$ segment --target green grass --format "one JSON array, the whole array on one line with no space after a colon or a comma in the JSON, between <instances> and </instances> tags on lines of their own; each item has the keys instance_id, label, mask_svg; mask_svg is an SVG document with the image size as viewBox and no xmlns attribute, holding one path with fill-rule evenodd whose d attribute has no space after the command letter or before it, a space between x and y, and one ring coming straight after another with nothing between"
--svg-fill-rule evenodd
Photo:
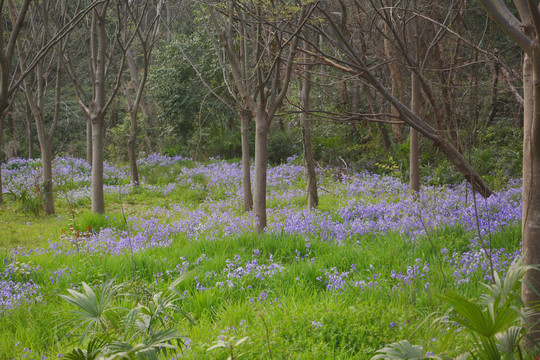
<instances>
[{"instance_id":1,"label":"green grass","mask_svg":"<svg viewBox=\"0 0 540 360\"><path fill-rule=\"evenodd\" d=\"M237 338L249 336L250 340L239 349L248 358L274 358L317 359L367 359L384 344L406 338L421 342L434 336L429 326L417 327L429 314L440 308L441 304L433 295L443 290L441 276L435 266L434 254L426 239L421 240L413 247L407 239L390 234L366 239L359 245L350 243L342 246L312 240L310 257L316 258L313 263L308 259L296 260L296 250L305 250L306 240L295 236L266 236L246 235L238 239L193 242L180 238L169 248L152 249L133 255L133 268L130 254L119 256L81 255L52 257L44 255L36 255L30 258L35 264L39 263L43 269L34 280L44 288L43 303L15 309L0 320L0 358L22 357L21 346L29 347L36 353L51 356L68 351L70 342L64 337L68 329L54 329L50 323L61 324L70 308L56 294L64 294L71 284L78 285L83 281L96 286L107 278L116 277L119 282L128 281L133 278L132 268L136 278L150 290L163 288L171 279L156 284L153 275L171 270L185 258L192 262L204 253L209 260L194 268L195 273L178 287L181 291L188 290L191 295L181 306L197 320L197 325L179 324L195 343L188 352L188 358L222 359L224 355L217 351L206 354L206 348L228 327L237 327ZM429 257L434 267L428 278L432 286L427 292L413 285L401 292L390 292L387 287L363 290L355 289L342 295L326 291L322 282L317 279L324 269L336 266L340 271L349 269L352 264L357 264L359 280L376 272L386 273L390 269L403 269L416 257ZM262 286L256 279L247 279L240 285L253 287L249 290L225 287L201 292L193 291L195 275L204 283L206 272L220 272L235 255L239 255L243 262L251 260L254 248L260 250L262 262L272 253L274 260L287 269L279 276L275 276ZM72 272L51 287L48 275L57 268L70 268ZM253 306L248 300L258 298L263 290L268 294L268 300L278 298L275 302L255 300ZM451 229L436 234L439 245ZM324 324L317 330L311 325L314 321ZM517 235L517 227L505 231ZM496 237L507 237L507 233Z\"/></svg>"},{"instance_id":2,"label":"green grass","mask_svg":"<svg viewBox=\"0 0 540 360\"><path fill-rule=\"evenodd\" d=\"M39 303L25 305L0 315L0 359L41 359L41 354L51 359L68 352L74 345L65 324L72 307L57 295L67 293L67 288L79 288L82 281L97 287L109 278L128 283L127 289L145 298L151 293L164 290L178 275L177 268L187 261L192 272L177 288L189 296L178 305L197 321L195 327L179 318L176 325L191 339L192 344L183 357L190 359L227 359L226 351L206 351L222 335L250 338L236 350L245 359L367 359L386 344L404 339L423 345L426 350L456 349L462 344L444 344L444 334L431 325L432 314L448 309L436 295L451 290L471 297L480 295L482 288L476 283L455 285L451 274L452 268L440 255L443 248L461 253L467 250L472 233L459 226L430 230L428 235L413 240L401 234L368 235L339 244L284 234L260 236L253 232L210 240L204 234L193 240L179 233L168 248L154 248L134 254L127 252L121 255L81 254L60 236L70 232L70 223L78 231L108 227L126 230L124 216L140 215L152 207L171 208L175 203L191 209L205 206L209 190L183 188L162 197L142 188L128 195L106 195L106 215L95 215L89 212L86 204L58 204L56 216L29 216L17 210L16 204L8 202L0 206L0 254L3 259L12 258L11 250L20 246L30 248L47 247L50 239L74 251L72 255L33 254L16 258L19 262L42 268L30 277L43 289ZM283 270L262 281L252 274L234 282L231 288L224 270L237 256L242 267L257 258L258 264L270 265L270 256ZM514 225L486 237L495 248L519 249L520 226ZM368 285L350 288L342 293L326 289L325 280L334 267L337 272L351 271L348 281L365 281ZM419 258L431 265L424 278L404 285L389 276L390 271L404 272ZM346 197L333 195L329 182L320 197L320 210L335 214L347 201ZM149 184L164 185L177 178L182 169L179 164L166 171L142 171ZM226 200L228 194L213 189L214 200ZM294 198L293 205L305 207L305 198ZM67 269L65 275L57 279L54 273L59 269ZM194 290L198 282L209 289L201 292ZM205 257L196 265L192 265L203 253ZM7 262L0 262L0 271L4 271ZM220 287L213 287L217 280L225 283ZM268 207L284 205L277 200ZM201 178L196 181L202 185L206 181Z\"/></svg>"}]
</instances>

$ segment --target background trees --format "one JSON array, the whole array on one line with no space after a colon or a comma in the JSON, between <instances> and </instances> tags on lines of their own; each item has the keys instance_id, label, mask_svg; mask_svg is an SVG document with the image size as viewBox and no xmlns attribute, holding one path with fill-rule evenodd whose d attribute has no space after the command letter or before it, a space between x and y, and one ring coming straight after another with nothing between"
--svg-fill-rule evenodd
<instances>
[{"instance_id":1,"label":"background trees","mask_svg":"<svg viewBox=\"0 0 540 360\"><path fill-rule=\"evenodd\" d=\"M128 161L132 164L133 183L137 185L136 158L139 151L181 153L202 159L213 156L243 157L245 210L251 209L251 157L256 156L256 177L263 180L266 161L279 162L296 153L308 160L306 127L309 117L314 162L308 166L311 179L319 164L336 166L341 174L353 169L395 174L403 178L430 183L454 183L463 179L450 168L453 162L480 193L488 196L491 187L517 176L522 150L512 147L519 139L522 104L520 74L515 65L521 61L516 44L506 39L498 28L488 22L479 4L456 1L445 4L430 1L384 2L337 0L325 4L281 2L263 7L251 2L229 2L208 7L199 2L170 3L163 1L134 2L104 1L55 2L48 5L52 14L65 14L64 25L50 20L50 41L56 41L38 54L43 61L34 61L13 50L17 62L8 99L16 99L16 106L6 112L2 156L27 156L34 137L44 139L33 123L39 108L31 105L40 89L32 86L37 75L23 67L42 67L42 83L51 84L41 100L53 120L55 97L52 84L61 88L57 136L50 136L51 158L60 153L87 155L95 173L95 212L105 210L99 177L101 159ZM25 40L20 42L20 53L36 52L43 42L37 35L45 24L31 12L44 6L44 2L28 2L29 13L18 2L4 8L3 21L17 23L17 14L24 12L20 21ZM264 224L265 193L257 179L254 210L260 224ZM414 135L405 122L423 132L419 142L422 155L409 157L409 144L414 145ZM52 59L58 56L64 76L56 77ZM83 137L84 118L93 142ZM10 37L16 36L16 27L9 26ZM60 36L70 36L63 46L59 41ZM26 81L18 81L22 74L31 75ZM25 120L32 111L31 122ZM9 50L9 37L4 43Z\"/></svg>"}]
</instances>

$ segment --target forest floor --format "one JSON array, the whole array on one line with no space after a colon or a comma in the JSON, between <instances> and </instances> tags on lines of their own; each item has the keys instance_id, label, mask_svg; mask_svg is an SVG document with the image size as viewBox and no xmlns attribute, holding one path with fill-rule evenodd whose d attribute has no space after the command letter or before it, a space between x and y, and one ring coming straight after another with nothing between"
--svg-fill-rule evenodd
<instances>
[{"instance_id":1,"label":"forest floor","mask_svg":"<svg viewBox=\"0 0 540 360\"><path fill-rule=\"evenodd\" d=\"M56 216L40 215L40 198L36 194L40 173L39 161L11 160L2 170L4 189L10 193L0 208L0 335L0 359L53 359L67 355L78 343L71 319L75 307L63 298L71 288L83 293L82 281L97 292L111 279L137 298L137 302L150 306L152 295L166 290L177 278L178 307L194 321L193 325L177 310L164 319L185 336L181 351L166 358L225 359L231 354L225 347L209 350L214 344L232 344L234 354L246 359L369 359L386 344L404 339L422 345L425 351L458 353L467 347L466 338L460 337L458 324L433 325L448 307L438 296L451 290L471 299L483 293L481 282L490 281L492 269L503 274L520 250L521 189L517 180L487 200L473 194L466 183L455 187L424 187L418 199L410 197L408 186L394 177L366 173L356 174L319 169L320 205L316 212L306 210L304 171L298 158L268 169L268 226L264 234L257 235L251 215L242 211L241 169L238 163L217 160L201 163L180 157L153 155L139 161L143 181L138 189L131 186L127 167L106 166L106 215L93 215L90 211L90 169L82 159L56 158L54 168ZM236 347L235 341L248 337Z\"/></svg>"}]
</instances>

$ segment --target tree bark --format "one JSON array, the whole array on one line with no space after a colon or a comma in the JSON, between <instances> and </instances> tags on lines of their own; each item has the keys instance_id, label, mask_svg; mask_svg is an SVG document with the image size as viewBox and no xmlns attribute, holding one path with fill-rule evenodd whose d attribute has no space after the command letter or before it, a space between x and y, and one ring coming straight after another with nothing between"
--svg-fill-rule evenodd
<instances>
[{"instance_id":1,"label":"tree bark","mask_svg":"<svg viewBox=\"0 0 540 360\"><path fill-rule=\"evenodd\" d=\"M3 136L4 125L5 111L2 109L0 109L0 204L4 203L3 202L3 193L2 172L2 162L3 164L2 157L2 153L1 155L2 150Z\"/></svg>"},{"instance_id":2,"label":"tree bark","mask_svg":"<svg viewBox=\"0 0 540 360\"><path fill-rule=\"evenodd\" d=\"M92 161L91 191L92 213L104 213L105 209L104 194L104 184L103 180L104 168L104 153L103 149L104 145L103 130L103 113L94 117L91 122L92 124L92 146L93 150Z\"/></svg>"},{"instance_id":3,"label":"tree bark","mask_svg":"<svg viewBox=\"0 0 540 360\"><path fill-rule=\"evenodd\" d=\"M417 196L420 190L419 150L419 146L418 131L412 127L410 128L409 141L410 150L409 157L409 162L410 190L413 196ZM417 74L413 71L411 71L411 109L415 114L420 114L421 106L421 85ZM412 29L410 29L410 42L414 50L414 56L416 64L419 64L419 38L418 40L419 25L417 17L413 16L411 23ZM417 1L412 2L413 9L417 9Z\"/></svg>"},{"instance_id":4,"label":"tree bark","mask_svg":"<svg viewBox=\"0 0 540 360\"><path fill-rule=\"evenodd\" d=\"M268 14L265 7L256 3L248 10L238 5L234 0L228 2L228 14L223 16L218 14L213 8L209 7L210 19L218 33L229 62L230 68L239 96L254 115L256 128L255 141L255 174L253 212L259 234L263 231L267 223L266 207L267 149L270 124L273 119L287 92L296 55L299 38L296 36L315 7L311 6L302 6L300 11L294 15L297 21L287 21L283 26L289 28L288 32L282 29L270 28L261 19ZM277 55L265 45L265 41L281 47ZM256 15L255 22L247 22L247 16ZM268 62L259 62L263 55L268 57ZM247 44L251 44L249 53ZM253 80L254 86L248 85ZM236 21L240 27L234 26ZM247 74L249 68L251 74Z\"/></svg>"},{"instance_id":5,"label":"tree bark","mask_svg":"<svg viewBox=\"0 0 540 360\"><path fill-rule=\"evenodd\" d=\"M398 55L396 50L390 41L392 35L388 24L385 24L385 31L386 35L383 42L386 55L388 59L388 66L390 71L391 83L391 91L393 96L397 98L403 103L403 95L405 88L403 78L403 73L397 61L397 57ZM399 124L393 124L391 125L394 141L400 144L403 140L403 125ZM392 114L399 117L399 113L395 107L392 107ZM387 1L389 6L393 6L392 1Z\"/></svg>"},{"instance_id":6,"label":"tree bark","mask_svg":"<svg viewBox=\"0 0 540 360\"><path fill-rule=\"evenodd\" d=\"M33 158L34 148L33 138L32 123L32 113L29 105L27 103L26 108L26 132L28 140L28 159L32 159Z\"/></svg>"},{"instance_id":7,"label":"tree bark","mask_svg":"<svg viewBox=\"0 0 540 360\"><path fill-rule=\"evenodd\" d=\"M137 114L135 110L131 108L130 115L130 133L128 141L128 155L131 179L132 184L135 188L139 186L139 175L137 165L137 132L138 134L137 125Z\"/></svg>"},{"instance_id":8,"label":"tree bark","mask_svg":"<svg viewBox=\"0 0 540 360\"><path fill-rule=\"evenodd\" d=\"M500 72L500 64L496 61L493 66L493 73L492 92L490 104L490 112L487 119L486 123L488 126L491 125L497 113L498 97L498 87Z\"/></svg>"},{"instance_id":9,"label":"tree bark","mask_svg":"<svg viewBox=\"0 0 540 360\"><path fill-rule=\"evenodd\" d=\"M107 37L106 28L106 15L108 3L104 5L98 6L94 11L97 32L95 53L93 55L95 62L95 69L93 89L94 91L94 97L90 106L89 116L92 124L92 178L91 191L92 213L104 213L105 210L103 181L104 169L104 119L106 104L105 93L106 59L107 55L106 50Z\"/></svg>"},{"instance_id":10,"label":"tree bark","mask_svg":"<svg viewBox=\"0 0 540 360\"><path fill-rule=\"evenodd\" d=\"M420 182L419 159L419 146L418 131L411 127L410 132L410 189L413 195L420 191ZM418 114L420 109L421 94L420 93L420 84L416 75L413 73L411 76L411 107L412 111Z\"/></svg>"},{"instance_id":11,"label":"tree bark","mask_svg":"<svg viewBox=\"0 0 540 360\"><path fill-rule=\"evenodd\" d=\"M532 59L527 55L524 60L523 73L524 103L524 130L523 153L523 178L522 243L523 265L533 265L538 266L540 262L540 144L540 54L536 50ZM524 284L522 288L522 299L527 307L537 307L540 300L538 293ZM540 331L538 322L540 318L536 310L536 315L528 319L532 338L537 344L540 340ZM528 270L524 280L536 289L540 288L540 272L536 270Z\"/></svg>"},{"instance_id":12,"label":"tree bark","mask_svg":"<svg viewBox=\"0 0 540 360\"><path fill-rule=\"evenodd\" d=\"M504 3L487 0L478 0L486 10L489 15L506 34L510 36L525 52L525 57L523 63L523 100L524 122L523 157L522 218L522 265L527 266L538 266L540 262L540 120L540 20L538 12L538 6L535 1L513 0L521 19L521 23ZM521 296L526 308L536 308L532 315L526 319L530 340L527 340L527 345L532 348L540 342L540 317L537 307L540 302L540 296L537 290L540 286L540 272L535 269L529 269L526 274L521 290Z\"/></svg>"},{"instance_id":13,"label":"tree bark","mask_svg":"<svg viewBox=\"0 0 540 360\"><path fill-rule=\"evenodd\" d=\"M251 112L247 109L240 109L239 113L241 124L241 135L242 157L242 170L243 178L242 176L243 194L243 207L244 211L248 211L252 210L253 206L253 197L251 187L251 171L250 167L249 136L249 124L251 117Z\"/></svg>"},{"instance_id":14,"label":"tree bark","mask_svg":"<svg viewBox=\"0 0 540 360\"><path fill-rule=\"evenodd\" d=\"M308 113L310 105L311 75L310 66L306 64L303 67L303 78L301 84L299 98L302 111L300 114L300 122L302 130L302 139L304 158L305 171L307 184L306 188L307 194L307 205L309 210L315 209L318 205L318 198L317 183L315 169L315 162L313 156L311 130L310 121ZM304 52L303 57L303 62L307 64L308 58ZM307 46L306 41L303 46Z\"/></svg>"},{"instance_id":15,"label":"tree bark","mask_svg":"<svg viewBox=\"0 0 540 360\"><path fill-rule=\"evenodd\" d=\"M44 202L44 209L45 213L51 215L55 213L54 197L53 190L52 163L52 156L51 145L49 141L41 145L42 159L43 192Z\"/></svg>"},{"instance_id":16,"label":"tree bark","mask_svg":"<svg viewBox=\"0 0 540 360\"><path fill-rule=\"evenodd\" d=\"M89 165L93 165L93 144L92 127L92 123L89 115L85 112L84 111L84 115L86 123L86 160Z\"/></svg>"},{"instance_id":17,"label":"tree bark","mask_svg":"<svg viewBox=\"0 0 540 360\"><path fill-rule=\"evenodd\" d=\"M267 224L266 203L267 173L267 153L269 126L268 117L265 110L259 108L256 112L255 116L256 126L255 149L255 168L254 191L254 199L253 210L258 232L262 233Z\"/></svg>"}]
</instances>

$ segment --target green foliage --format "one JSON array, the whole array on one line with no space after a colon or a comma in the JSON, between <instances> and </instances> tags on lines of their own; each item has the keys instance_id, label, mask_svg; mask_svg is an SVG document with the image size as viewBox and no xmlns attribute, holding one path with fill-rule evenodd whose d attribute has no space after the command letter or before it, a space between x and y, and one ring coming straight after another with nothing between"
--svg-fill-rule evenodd
<instances>
[{"instance_id":1,"label":"green foliage","mask_svg":"<svg viewBox=\"0 0 540 360\"><path fill-rule=\"evenodd\" d=\"M453 307L444 316L436 321L440 324L457 324L466 332L469 346L466 352L457 357L461 359L470 358L480 360L523 359L521 342L526 336L526 328L521 322L531 318L537 309L522 310L523 306L520 295L522 280L527 270L534 269L538 271L536 267L522 266L518 260L514 260L503 280L495 271L493 283L484 285L486 291L482 294L479 300L469 300L459 294L451 293L439 297ZM422 347L417 345L412 345L405 340L387 346L377 351L378 355L374 356L371 360L382 359L446 359L446 356L425 356ZM455 338L451 336L449 346L455 342ZM461 331L454 326L454 335Z\"/></svg>"},{"instance_id":2,"label":"green foliage","mask_svg":"<svg viewBox=\"0 0 540 360\"><path fill-rule=\"evenodd\" d=\"M193 149L205 144L209 135L213 134L212 139L221 136L223 132L222 123L236 116L229 107L211 93L202 82L198 74L202 76L206 84L213 88L220 87L224 84L221 68L217 59L213 54L214 49L203 32L194 32L188 35L183 35L166 44L155 52L155 60L149 78L149 95L156 103L159 109L158 117L162 130L161 139L165 139L165 149L174 148L176 153L180 150ZM227 98L226 92L220 91L221 96ZM230 103L234 103L230 98Z\"/></svg>"},{"instance_id":3,"label":"green foliage","mask_svg":"<svg viewBox=\"0 0 540 360\"><path fill-rule=\"evenodd\" d=\"M72 223L75 231L85 232L86 231L98 231L104 228L110 227L122 230L125 230L127 226L123 220L123 216L120 214L101 214L89 212L83 212L82 214L72 220Z\"/></svg>"},{"instance_id":4,"label":"green foliage","mask_svg":"<svg viewBox=\"0 0 540 360\"><path fill-rule=\"evenodd\" d=\"M406 340L402 340L402 341L395 343L389 345L377 351L378 355L371 358L372 360L383 359L397 360L398 359L412 359L416 360L427 359L449 359L446 357L434 356L424 356L424 352L423 347L416 345L412 345Z\"/></svg>"},{"instance_id":5,"label":"green foliage","mask_svg":"<svg viewBox=\"0 0 540 360\"><path fill-rule=\"evenodd\" d=\"M67 357L72 360L105 358L110 359L157 359L159 355L176 352L182 345L182 334L173 327L173 319L177 319L175 314L180 314L185 318L192 322L191 318L178 307L177 303L183 298L175 289L182 279L180 278L169 286L166 291L153 294L151 300L141 304L135 295L121 293L126 284L115 285L113 280L109 280L103 283L98 294L83 281L82 285L84 292L68 289L68 294L59 296L77 309L70 312L70 320L64 325L70 328L70 334L77 337L80 345L87 341L86 348L75 347Z\"/></svg>"},{"instance_id":6,"label":"green foliage","mask_svg":"<svg viewBox=\"0 0 540 360\"><path fill-rule=\"evenodd\" d=\"M43 213L44 199L40 192L38 184L33 191L26 189L22 189L18 195L14 192L9 192L4 194L7 198L11 198L17 205L17 210L27 215L33 215L37 217Z\"/></svg>"},{"instance_id":7,"label":"green foliage","mask_svg":"<svg viewBox=\"0 0 540 360\"><path fill-rule=\"evenodd\" d=\"M233 360L237 359L240 355L235 355L234 350L248 339L248 337L244 337L244 338L237 340L234 336L230 338L223 338L216 341L215 345L211 346L207 351L211 351L216 349L223 348L228 352L229 356L226 360Z\"/></svg>"},{"instance_id":8,"label":"green foliage","mask_svg":"<svg viewBox=\"0 0 540 360\"><path fill-rule=\"evenodd\" d=\"M131 122L130 115L129 113L124 116L122 121L114 127L108 129L107 143L106 152L109 159L124 162L128 161L127 147L130 134L130 130ZM150 151L149 147L157 147L158 144L153 143L147 144L152 139L158 139L158 130L150 124L148 119L141 112L137 116L137 122L138 130L136 143L137 143L136 155L145 150Z\"/></svg>"},{"instance_id":9,"label":"green foliage","mask_svg":"<svg viewBox=\"0 0 540 360\"><path fill-rule=\"evenodd\" d=\"M240 158L242 155L241 140L241 136L240 131L236 128L226 130L219 136L215 136L205 145L203 150L211 157L216 157L228 159L235 158ZM250 145L250 152L253 153L254 147L253 141Z\"/></svg>"},{"instance_id":10,"label":"green foliage","mask_svg":"<svg viewBox=\"0 0 540 360\"><path fill-rule=\"evenodd\" d=\"M285 161L292 156L301 154L302 150L301 139L294 133L290 131L282 131L276 128L273 128L269 135L268 144L268 161L272 164L279 164Z\"/></svg>"}]
</instances>

